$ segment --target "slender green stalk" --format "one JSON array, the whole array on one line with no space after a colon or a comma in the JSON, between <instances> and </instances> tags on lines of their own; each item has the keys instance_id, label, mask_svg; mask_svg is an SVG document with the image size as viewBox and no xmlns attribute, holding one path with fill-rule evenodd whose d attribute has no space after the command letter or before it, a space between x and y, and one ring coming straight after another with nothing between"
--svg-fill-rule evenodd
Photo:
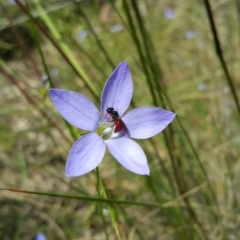
<instances>
[{"instance_id":1,"label":"slender green stalk","mask_svg":"<svg viewBox=\"0 0 240 240\"><path fill-rule=\"evenodd\" d=\"M111 217L112 225L115 231L116 235L118 239L119 240L121 240L120 233L119 234L118 224L116 218L116 211L113 207L109 206L108 205L108 209L110 213ZM103 199L108 199L102 180L99 173L98 167L97 166L96 171L97 182L98 188L99 196L105 198Z\"/></svg>"},{"instance_id":2,"label":"slender green stalk","mask_svg":"<svg viewBox=\"0 0 240 240\"><path fill-rule=\"evenodd\" d=\"M0 190L7 191L15 192L19 193L28 194L45 196L61 198L72 199L80 200L84 201L99 202L113 204L131 205L153 208L161 208L162 206L158 204L154 203L150 203L133 201L121 200L117 199L99 198L83 196L70 195L66 195L53 193L46 192L30 191L21 189L5 188L0 188Z\"/></svg>"},{"instance_id":3,"label":"slender green stalk","mask_svg":"<svg viewBox=\"0 0 240 240\"><path fill-rule=\"evenodd\" d=\"M47 65L45 59L42 49L40 44L39 35L35 26L34 22L32 21L31 20L32 26L33 34L36 45L41 59L42 63L44 67L44 69L47 75L49 84L52 89L54 87L50 73ZM28 11L28 12L30 11L29 6L27 3Z\"/></svg>"},{"instance_id":4,"label":"slender green stalk","mask_svg":"<svg viewBox=\"0 0 240 240\"><path fill-rule=\"evenodd\" d=\"M114 63L110 57L107 51L103 45L99 38L95 32L88 18L84 12L85 11L81 8L80 4L77 3L76 0L75 1L75 5L77 6L77 10L79 13L83 18L87 25L95 40L100 50L104 55L106 59L106 60L113 69L115 68L115 64Z\"/></svg>"},{"instance_id":5,"label":"slender green stalk","mask_svg":"<svg viewBox=\"0 0 240 240\"><path fill-rule=\"evenodd\" d=\"M159 65L157 62L157 58L155 54L156 50L155 51L150 37L147 31L144 26L144 22L141 17L139 11L138 6L135 0L131 2L133 6L133 9L135 13L143 41L146 54L147 54L147 59L149 60L150 64L151 70L153 74L154 83L157 87L159 94L159 99L163 106L163 107L167 107L166 106L164 98L170 106L172 111L176 112L175 111L172 106L171 102L166 92L160 84L161 76L161 72L159 69ZM217 201L213 187L212 187L207 173L199 157L197 152L192 143L185 128L181 122L179 116L176 117L176 118L179 125L185 136L188 143L189 143L190 147L192 150L193 154L197 161L208 184L212 197L213 198L216 205L217 207ZM169 132L173 135L173 130L171 124L167 130L167 132ZM172 151L172 147L170 145L168 149L169 153ZM167 140L167 136L164 130L164 135L165 141Z\"/></svg>"},{"instance_id":6,"label":"slender green stalk","mask_svg":"<svg viewBox=\"0 0 240 240\"><path fill-rule=\"evenodd\" d=\"M84 70L79 63L76 62L76 60L68 46L66 45L57 29L48 15L42 7L39 1L40 0L35 0L35 3L38 10L44 21L48 27L53 37L57 42L59 46L62 50L71 63L74 67L79 73L83 78L86 83L92 91L96 94L97 94L96 88L88 77Z\"/></svg>"},{"instance_id":7,"label":"slender green stalk","mask_svg":"<svg viewBox=\"0 0 240 240\"><path fill-rule=\"evenodd\" d=\"M109 239L109 236L107 230L106 222L105 217L103 213L104 207L103 209L103 204L101 201L99 205L100 207L100 214L102 219L103 225L104 230L106 239L107 240ZM99 198L103 197L101 195L101 179L99 173L99 171L98 166L95 170L95 172L97 180L96 188L98 193L98 198Z\"/></svg>"},{"instance_id":8,"label":"slender green stalk","mask_svg":"<svg viewBox=\"0 0 240 240\"><path fill-rule=\"evenodd\" d=\"M156 106L157 100L157 98L155 94L154 87L152 84L150 74L146 64L147 62L142 49L141 43L138 37L135 26L134 25L134 21L131 15L130 9L128 5L127 0L123 0L123 6L125 10L126 16L128 20L129 25L131 30L131 35L136 45L141 62L141 65L146 76L146 77L153 100L153 101Z\"/></svg>"},{"instance_id":9,"label":"slender green stalk","mask_svg":"<svg viewBox=\"0 0 240 240\"><path fill-rule=\"evenodd\" d=\"M152 59L156 59L153 55L154 51L150 50L153 47L150 40L148 41L145 39L150 39L147 32L144 27L144 25L139 12L137 4L135 0L131 1L135 13L136 21L139 25L140 33L142 38L143 44L143 48L145 51L146 57L145 57L141 47L137 47L140 58L142 62L142 66L146 66L144 69L146 76L147 68L147 63L149 62L148 68L150 68L149 72L151 72L153 77L149 77L149 87L151 90L152 95L155 105L158 102L155 96L154 85L155 84L150 81L154 81L158 87L160 91L159 97L162 104L165 106L163 97L162 96L162 89L159 83L161 76L156 63L153 63ZM173 131L171 125L168 130L163 133L166 144L170 157L174 171L176 181L178 185L180 195L183 194L187 191L186 184L182 171L179 157L173 154L174 151L175 153L176 145L174 144ZM188 199L186 198L184 201L186 205L188 211L190 215L196 223L201 231L205 239L208 239L206 232L202 224L199 220ZM140 46L140 41L137 40L137 35L135 31L135 27L133 25L134 20L132 19L129 7L127 1L123 1L124 9L125 9L129 24L132 31L132 36L136 44L136 46ZM169 136L165 133L168 132Z\"/></svg>"},{"instance_id":10,"label":"slender green stalk","mask_svg":"<svg viewBox=\"0 0 240 240\"><path fill-rule=\"evenodd\" d=\"M237 95L236 88L228 70L228 68L222 52L221 45L219 39L212 12L211 7L211 6L208 0L203 0L205 8L207 13L207 17L208 17L211 30L214 42L215 48L216 53L220 62L222 68L226 78L226 80L229 86L235 103L238 111L238 112L240 118L240 103Z\"/></svg>"}]
</instances>

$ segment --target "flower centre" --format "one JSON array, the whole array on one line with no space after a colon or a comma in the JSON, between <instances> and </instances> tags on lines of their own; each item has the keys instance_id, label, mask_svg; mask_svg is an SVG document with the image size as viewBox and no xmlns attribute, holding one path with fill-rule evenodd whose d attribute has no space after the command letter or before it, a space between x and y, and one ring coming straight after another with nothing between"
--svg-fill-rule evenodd
<instances>
[{"instance_id":1,"label":"flower centre","mask_svg":"<svg viewBox=\"0 0 240 240\"><path fill-rule=\"evenodd\" d=\"M113 134L114 127L112 122L105 121L101 121L103 122L100 122L98 127L96 131L96 132L103 140L107 140L111 138Z\"/></svg>"}]
</instances>

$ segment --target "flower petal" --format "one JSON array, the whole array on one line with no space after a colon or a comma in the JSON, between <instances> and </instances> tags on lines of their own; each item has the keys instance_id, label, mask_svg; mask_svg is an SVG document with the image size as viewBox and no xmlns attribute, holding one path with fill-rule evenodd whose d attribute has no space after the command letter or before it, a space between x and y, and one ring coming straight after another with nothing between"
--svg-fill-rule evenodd
<instances>
[{"instance_id":1,"label":"flower petal","mask_svg":"<svg viewBox=\"0 0 240 240\"><path fill-rule=\"evenodd\" d=\"M172 112L156 107L140 107L132 110L122 117L122 119L126 125L127 128L129 132L129 137L139 139L144 139L149 138L157 134L167 127L168 124L172 122L176 114Z\"/></svg>"},{"instance_id":2,"label":"flower petal","mask_svg":"<svg viewBox=\"0 0 240 240\"><path fill-rule=\"evenodd\" d=\"M111 75L107 81L105 85L103 90L101 99L102 115L106 114L106 111L108 107L114 107L117 112L118 110L118 112L120 116L125 112L129 105L132 97L133 91L133 84L131 74L128 65L126 61L121 62Z\"/></svg>"},{"instance_id":3,"label":"flower petal","mask_svg":"<svg viewBox=\"0 0 240 240\"><path fill-rule=\"evenodd\" d=\"M144 175L149 175L150 171L148 166L146 157L144 152L140 146L134 141L128 138L124 137L120 138L117 138L106 141L109 150L111 154L115 157L117 161L121 164L127 169L137 174Z\"/></svg>"},{"instance_id":4,"label":"flower petal","mask_svg":"<svg viewBox=\"0 0 240 240\"><path fill-rule=\"evenodd\" d=\"M85 96L81 94L71 91L64 90L58 89L50 89L49 91L49 95L53 104L63 118L76 127L77 127L84 130L93 131L96 129L99 123L100 115L98 110L92 101L90 100Z\"/></svg>"},{"instance_id":5,"label":"flower petal","mask_svg":"<svg viewBox=\"0 0 240 240\"><path fill-rule=\"evenodd\" d=\"M106 145L103 140L99 137L99 135L94 132L85 135L76 141L71 149L67 160L66 169L66 175L72 177L80 176L84 174L89 172L98 166L102 160L105 152L106 146Z\"/></svg>"}]
</instances>

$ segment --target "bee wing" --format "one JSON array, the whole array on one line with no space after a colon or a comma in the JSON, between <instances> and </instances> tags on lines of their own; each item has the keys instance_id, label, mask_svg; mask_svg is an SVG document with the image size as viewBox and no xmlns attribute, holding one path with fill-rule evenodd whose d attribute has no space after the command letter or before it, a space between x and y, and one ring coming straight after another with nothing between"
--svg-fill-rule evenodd
<instances>
[{"instance_id":1,"label":"bee wing","mask_svg":"<svg viewBox=\"0 0 240 240\"><path fill-rule=\"evenodd\" d=\"M122 122L123 123L124 122L119 119L117 121L116 119L115 126L114 133L120 132L122 130L123 126Z\"/></svg>"},{"instance_id":2,"label":"bee wing","mask_svg":"<svg viewBox=\"0 0 240 240\"><path fill-rule=\"evenodd\" d=\"M115 122L115 126L114 133L121 132L119 131L123 130L127 132L128 132L128 130L125 124L121 118L120 118Z\"/></svg>"}]
</instances>

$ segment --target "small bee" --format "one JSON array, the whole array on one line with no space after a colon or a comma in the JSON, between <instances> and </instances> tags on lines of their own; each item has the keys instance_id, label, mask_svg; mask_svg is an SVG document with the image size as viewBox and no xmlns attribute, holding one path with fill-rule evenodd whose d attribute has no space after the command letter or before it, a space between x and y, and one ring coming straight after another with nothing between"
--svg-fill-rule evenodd
<instances>
[{"instance_id":1,"label":"small bee","mask_svg":"<svg viewBox=\"0 0 240 240\"><path fill-rule=\"evenodd\" d=\"M115 127L114 132L115 133L120 132L124 127L126 130L126 127L124 123L120 117L117 111L112 107L108 107L107 109L107 113L112 117L112 120L109 122L114 122Z\"/></svg>"}]
</instances>

